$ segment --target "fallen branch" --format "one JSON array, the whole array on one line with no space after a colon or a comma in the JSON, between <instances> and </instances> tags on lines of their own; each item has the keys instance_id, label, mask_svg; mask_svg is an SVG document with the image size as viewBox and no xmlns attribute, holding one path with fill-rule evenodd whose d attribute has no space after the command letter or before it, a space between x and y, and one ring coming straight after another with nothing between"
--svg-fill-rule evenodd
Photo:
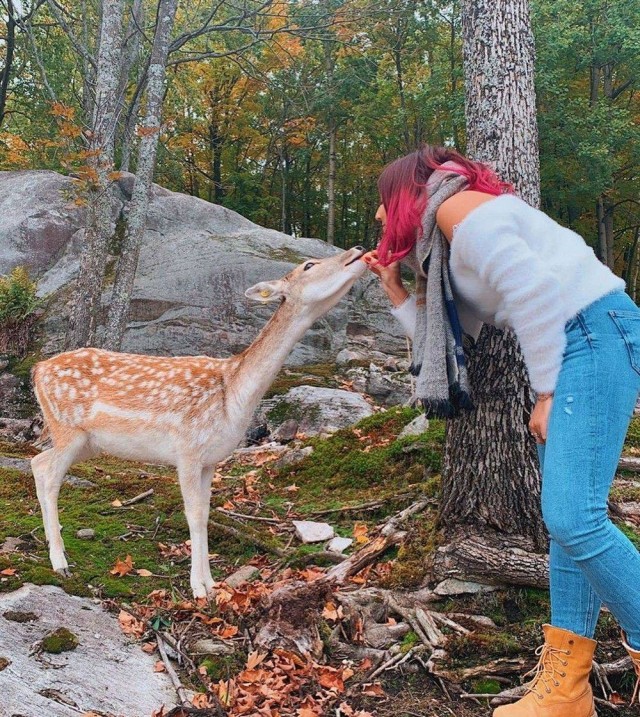
<instances>
[{"instance_id":1,"label":"fallen branch","mask_svg":"<svg viewBox=\"0 0 640 717\"><path fill-rule=\"evenodd\" d=\"M164 636L157 631L153 631L156 637L158 649L162 658L164 665L178 696L181 705L185 705L186 703L190 703L186 691L181 682L175 670L169 661L164 644Z\"/></svg>"},{"instance_id":2,"label":"fallen branch","mask_svg":"<svg viewBox=\"0 0 640 717\"><path fill-rule=\"evenodd\" d=\"M276 518L270 518L259 516L255 516L244 514L239 513L232 511L227 510L221 507L217 507L217 511L231 517L236 518L256 521L260 522L264 522L274 524L278 524L282 522Z\"/></svg>"},{"instance_id":3,"label":"fallen branch","mask_svg":"<svg viewBox=\"0 0 640 717\"><path fill-rule=\"evenodd\" d=\"M121 506L119 507L124 507L132 505L137 503L149 497L154 494L154 489L150 489L130 499L121 502Z\"/></svg>"}]
</instances>

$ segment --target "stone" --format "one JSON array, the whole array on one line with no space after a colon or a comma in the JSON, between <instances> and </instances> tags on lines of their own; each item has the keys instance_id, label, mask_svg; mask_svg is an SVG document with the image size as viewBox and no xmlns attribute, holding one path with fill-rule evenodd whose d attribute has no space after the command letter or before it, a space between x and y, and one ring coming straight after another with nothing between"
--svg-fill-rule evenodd
<instances>
[{"instance_id":1,"label":"stone","mask_svg":"<svg viewBox=\"0 0 640 717\"><path fill-rule=\"evenodd\" d=\"M235 589L241 585L250 581L260 575L259 569L252 565L245 565L223 580L230 587Z\"/></svg>"},{"instance_id":2,"label":"stone","mask_svg":"<svg viewBox=\"0 0 640 717\"><path fill-rule=\"evenodd\" d=\"M333 552L341 554L348 548L353 544L353 539L339 536L335 536L327 545L326 550L330 552Z\"/></svg>"},{"instance_id":3,"label":"stone","mask_svg":"<svg viewBox=\"0 0 640 717\"><path fill-rule=\"evenodd\" d=\"M278 470L288 466L294 465L314 453L314 449L313 446L307 446L302 448L292 450L286 453L274 462L273 467Z\"/></svg>"},{"instance_id":4,"label":"stone","mask_svg":"<svg viewBox=\"0 0 640 717\"><path fill-rule=\"evenodd\" d=\"M477 583L478 582L464 581L453 578L449 578L442 581L432 591L438 595L444 596L466 594L474 594L494 591L498 589L496 586Z\"/></svg>"},{"instance_id":5,"label":"stone","mask_svg":"<svg viewBox=\"0 0 640 717\"><path fill-rule=\"evenodd\" d=\"M402 438L410 436L417 436L427 431L429 427L429 421L424 413L421 413L402 429L397 438Z\"/></svg>"},{"instance_id":6,"label":"stone","mask_svg":"<svg viewBox=\"0 0 640 717\"><path fill-rule=\"evenodd\" d=\"M295 439L298 429L298 421L295 419L289 419L276 428L270 437L274 440L281 443L286 443Z\"/></svg>"},{"instance_id":7,"label":"stone","mask_svg":"<svg viewBox=\"0 0 640 717\"><path fill-rule=\"evenodd\" d=\"M285 394L277 396L269 400L270 407L266 412L266 419L272 433L287 420L294 419L298 421L298 432L308 436L330 433L348 427L373 414L373 407L358 393L344 390L312 386L299 386L291 389Z\"/></svg>"},{"instance_id":8,"label":"stone","mask_svg":"<svg viewBox=\"0 0 640 717\"><path fill-rule=\"evenodd\" d=\"M335 533L333 528L330 524L311 521L292 521L298 538L305 544L328 541L333 538Z\"/></svg>"},{"instance_id":9,"label":"stone","mask_svg":"<svg viewBox=\"0 0 640 717\"><path fill-rule=\"evenodd\" d=\"M149 715L163 706L167 712L178 702L168 674L153 672L155 658L145 653L122 632L116 617L90 599L68 595L58 587L49 585L37 586L28 583L18 590L0 595L0 616L7 611L30 611L37 615L38 621L16 622L0 617L0 655L11 656L11 668L3 672L0 678L2 690L2 714L26 717L75 717L87 713L127 715ZM57 654L49 654L38 661L32 653L32 647L48 634L64 626L77 637L78 645L74 650ZM51 669L52 664L64 669Z\"/></svg>"},{"instance_id":10,"label":"stone","mask_svg":"<svg viewBox=\"0 0 640 717\"><path fill-rule=\"evenodd\" d=\"M190 652L201 655L228 656L234 653L234 649L233 645L222 642L219 642L209 638L205 638L197 641L191 645Z\"/></svg>"},{"instance_id":11,"label":"stone","mask_svg":"<svg viewBox=\"0 0 640 717\"><path fill-rule=\"evenodd\" d=\"M344 348L338 353L336 357L336 364L341 365L349 364L349 363L357 361L366 360L367 357L366 354L348 349Z\"/></svg>"},{"instance_id":12,"label":"stone","mask_svg":"<svg viewBox=\"0 0 640 717\"><path fill-rule=\"evenodd\" d=\"M94 539L96 534L94 529L87 528L83 528L78 530L76 534L77 538L86 540L90 540Z\"/></svg>"}]
</instances>

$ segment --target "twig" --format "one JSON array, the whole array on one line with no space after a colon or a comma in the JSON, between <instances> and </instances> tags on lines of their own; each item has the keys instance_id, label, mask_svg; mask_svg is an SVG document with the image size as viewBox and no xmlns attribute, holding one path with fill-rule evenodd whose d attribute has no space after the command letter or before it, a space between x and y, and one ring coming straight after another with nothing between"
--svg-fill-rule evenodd
<instances>
[{"instance_id":1,"label":"twig","mask_svg":"<svg viewBox=\"0 0 640 717\"><path fill-rule=\"evenodd\" d=\"M248 515L226 510L222 507L218 507L217 510L222 513L231 517L269 523L278 524L282 521L276 518L269 518L265 517Z\"/></svg>"},{"instance_id":2,"label":"twig","mask_svg":"<svg viewBox=\"0 0 640 717\"><path fill-rule=\"evenodd\" d=\"M125 501L122 501L121 506L123 507L132 505L141 501L154 494L154 489L150 489L132 498Z\"/></svg>"},{"instance_id":3,"label":"twig","mask_svg":"<svg viewBox=\"0 0 640 717\"><path fill-rule=\"evenodd\" d=\"M164 636L157 631L154 631L157 641L158 648L167 672L175 689L181 704L183 705L190 701L187 696L185 689L181 683L176 671L170 663L164 645Z\"/></svg>"},{"instance_id":4,"label":"twig","mask_svg":"<svg viewBox=\"0 0 640 717\"><path fill-rule=\"evenodd\" d=\"M272 553L279 557L285 557L285 553L281 549L271 545L247 532L243 532L231 526L212 521L212 527L222 532L237 538L243 542L248 542L257 546L266 552Z\"/></svg>"}]
</instances>

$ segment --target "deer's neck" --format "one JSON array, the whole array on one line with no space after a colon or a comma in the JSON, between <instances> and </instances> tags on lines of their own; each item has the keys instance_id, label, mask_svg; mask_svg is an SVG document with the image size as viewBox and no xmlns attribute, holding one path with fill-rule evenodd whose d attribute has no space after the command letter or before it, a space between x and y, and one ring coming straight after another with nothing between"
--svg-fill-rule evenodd
<instances>
[{"instance_id":1,"label":"deer's neck","mask_svg":"<svg viewBox=\"0 0 640 717\"><path fill-rule=\"evenodd\" d=\"M233 396L241 410L251 414L264 394L270 386L293 348L313 322L313 318L296 312L286 300L280 306L252 344L242 353L235 357L236 365L226 381L227 394Z\"/></svg>"}]
</instances>

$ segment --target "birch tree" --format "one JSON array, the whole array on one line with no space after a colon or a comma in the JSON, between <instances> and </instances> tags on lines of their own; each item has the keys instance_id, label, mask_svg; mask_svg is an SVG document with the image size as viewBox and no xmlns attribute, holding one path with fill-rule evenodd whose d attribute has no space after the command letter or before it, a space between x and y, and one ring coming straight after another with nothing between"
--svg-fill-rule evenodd
<instances>
[{"instance_id":1,"label":"birch tree","mask_svg":"<svg viewBox=\"0 0 640 717\"><path fill-rule=\"evenodd\" d=\"M76 281L70 318L64 347L70 349L95 343L95 334L107 253L108 241L112 233L111 202L111 188L114 178L115 135L119 106L118 100L121 74L123 18L124 0L103 0L92 119L87 160L89 189L88 193L87 220L80 260L80 268Z\"/></svg>"},{"instance_id":2,"label":"birch tree","mask_svg":"<svg viewBox=\"0 0 640 717\"><path fill-rule=\"evenodd\" d=\"M438 565L443 577L462 574L491 582L491 576L514 583L536 585L545 579L545 560L539 551L546 551L547 539L539 505L540 483L536 448L527 426L532 404L532 396L524 363L514 334L485 326L469 358L469 373L476 410L448 423L447 429L439 522L449 532L446 560ZM463 7L463 52L465 75L465 110L467 130L467 156L493 166L504 180L513 182L519 195L533 206L539 205L540 189L534 72L535 51L527 0L465 0ZM532 553L528 559L515 560L509 546Z\"/></svg>"},{"instance_id":3,"label":"birch tree","mask_svg":"<svg viewBox=\"0 0 640 717\"><path fill-rule=\"evenodd\" d=\"M160 0L150 61L147 76L146 115L140 131L136 172L125 235L117 268L103 344L105 348L116 350L120 348L125 329L141 244L144 233L156 159L157 146L161 129L162 109L165 91L166 65L171 35L177 10L177 0Z\"/></svg>"}]
</instances>

